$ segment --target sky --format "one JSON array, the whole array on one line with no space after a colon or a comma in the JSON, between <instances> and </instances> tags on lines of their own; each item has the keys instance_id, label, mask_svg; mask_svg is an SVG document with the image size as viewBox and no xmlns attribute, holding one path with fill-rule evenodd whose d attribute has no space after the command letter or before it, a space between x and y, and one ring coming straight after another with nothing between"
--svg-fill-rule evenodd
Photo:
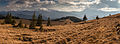
<instances>
[{"instance_id":1,"label":"sky","mask_svg":"<svg viewBox=\"0 0 120 44\"><path fill-rule=\"evenodd\" d=\"M75 16L81 18L86 14L89 18L90 19L94 19L95 16L98 16L103 17L109 15L107 14L112 14L119 13L120 11L120 0L0 0L0 11L38 11L42 12L40 11L48 12L52 12L49 14L55 14L53 15L49 15L44 13L42 13L46 16L54 17L52 16L56 15L55 18L57 18L59 16L68 16L70 15ZM59 15L59 13L64 13L63 15ZM55 12L56 11L58 12Z\"/></svg>"}]
</instances>

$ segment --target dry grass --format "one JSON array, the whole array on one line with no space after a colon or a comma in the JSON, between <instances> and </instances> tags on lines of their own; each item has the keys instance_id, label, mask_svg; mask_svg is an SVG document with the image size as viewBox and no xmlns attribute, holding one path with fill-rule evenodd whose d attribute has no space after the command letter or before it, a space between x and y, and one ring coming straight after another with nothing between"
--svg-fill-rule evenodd
<instances>
[{"instance_id":1,"label":"dry grass","mask_svg":"<svg viewBox=\"0 0 120 44\"><path fill-rule=\"evenodd\" d=\"M0 25L0 43L13 44L26 44L24 43L29 44L33 44L31 43L39 44L43 43L44 44L119 44L120 42L120 37L119 30L120 28L116 28L116 27L120 27L120 26L117 26L117 24L120 24L120 18L116 18L116 16L115 16L111 18L110 17L104 18L97 20L92 20L84 22L69 24L63 25L59 25L49 26L51 27L47 26L42 27L45 29L55 29L55 31L51 31L45 32L36 31L25 28L14 28L10 25L6 24L7 25Z\"/></svg>"}]
</instances>

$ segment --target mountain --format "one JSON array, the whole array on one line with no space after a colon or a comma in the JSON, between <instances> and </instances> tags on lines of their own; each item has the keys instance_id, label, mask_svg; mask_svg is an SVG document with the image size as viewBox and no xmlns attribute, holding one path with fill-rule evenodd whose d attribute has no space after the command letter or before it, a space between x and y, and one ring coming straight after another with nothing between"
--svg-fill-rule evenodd
<instances>
[{"instance_id":1,"label":"mountain","mask_svg":"<svg viewBox=\"0 0 120 44\"><path fill-rule=\"evenodd\" d=\"M0 15L0 19L5 19L5 15ZM20 18L16 16L12 16L13 19L20 19Z\"/></svg>"},{"instance_id":2,"label":"mountain","mask_svg":"<svg viewBox=\"0 0 120 44\"><path fill-rule=\"evenodd\" d=\"M53 19L64 17L69 15L73 15L71 13L65 12L61 12L53 10L49 11L44 11L40 10L42 11L35 11L36 12L36 16L39 16L37 15L42 14L43 15L43 19L47 20L49 16L52 20ZM31 19L34 12L34 11L1 11L0 13L1 15L5 15L9 12L11 12L13 16L17 16L21 18L30 19ZM56 14L57 14L57 15L56 16Z\"/></svg>"},{"instance_id":3,"label":"mountain","mask_svg":"<svg viewBox=\"0 0 120 44\"><path fill-rule=\"evenodd\" d=\"M54 21L66 20L68 19L74 22L81 22L82 20L76 17L72 16L67 16L65 17L54 19Z\"/></svg>"}]
</instances>

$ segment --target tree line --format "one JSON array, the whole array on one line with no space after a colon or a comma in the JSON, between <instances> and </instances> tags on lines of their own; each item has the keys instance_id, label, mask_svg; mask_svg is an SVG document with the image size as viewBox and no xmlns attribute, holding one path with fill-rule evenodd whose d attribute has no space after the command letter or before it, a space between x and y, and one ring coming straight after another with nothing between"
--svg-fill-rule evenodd
<instances>
[{"instance_id":1,"label":"tree line","mask_svg":"<svg viewBox=\"0 0 120 44\"><path fill-rule=\"evenodd\" d=\"M10 12L9 11L5 18L4 23L5 24L12 24L14 28L15 27L24 28L35 29L36 26L40 26L39 30L43 30L43 27L42 22L43 24L42 14L39 14L38 18L36 20L36 15L34 11L31 22L29 25L29 26L28 28L26 23L24 26L22 21L21 19L17 25L16 26L16 21L15 20ZM51 23L50 17L48 17L47 24L47 26L52 26ZM84 14L83 21L89 20L88 19L86 15L85 16ZM96 19L99 19L98 15L97 17L96 15Z\"/></svg>"},{"instance_id":2,"label":"tree line","mask_svg":"<svg viewBox=\"0 0 120 44\"><path fill-rule=\"evenodd\" d=\"M42 14L39 14L38 18L36 20L36 16L35 11L32 17L32 20L30 24L29 23L29 27L27 27L27 24L23 25L23 21L21 19L17 25L16 26L16 21L15 20L10 12L9 11L4 20L4 24L12 24L14 28L15 27L24 28L35 29L36 26L40 26L39 30L43 30L43 24L42 26L43 19L42 18ZM50 17L48 17L47 24L47 26L52 26L51 23Z\"/></svg>"},{"instance_id":3,"label":"tree line","mask_svg":"<svg viewBox=\"0 0 120 44\"><path fill-rule=\"evenodd\" d=\"M85 16L84 14L83 21L89 20L88 19L86 15ZM96 16L96 19L99 19L99 16Z\"/></svg>"}]
</instances>

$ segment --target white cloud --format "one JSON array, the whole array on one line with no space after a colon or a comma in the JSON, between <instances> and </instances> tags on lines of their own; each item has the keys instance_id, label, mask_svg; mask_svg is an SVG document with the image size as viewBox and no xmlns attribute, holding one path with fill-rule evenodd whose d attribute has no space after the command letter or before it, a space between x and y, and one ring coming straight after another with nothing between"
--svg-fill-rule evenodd
<instances>
[{"instance_id":1,"label":"white cloud","mask_svg":"<svg viewBox=\"0 0 120 44\"><path fill-rule=\"evenodd\" d=\"M40 8L40 10L48 11L48 9L46 8Z\"/></svg>"},{"instance_id":2,"label":"white cloud","mask_svg":"<svg viewBox=\"0 0 120 44\"><path fill-rule=\"evenodd\" d=\"M64 6L62 6L58 5L54 7L50 8L51 9L59 11L72 12L72 11L79 12L83 11L88 7L90 6L88 5L95 4L99 4L100 2L100 0L89 1L87 0L68 0L60 2L63 3L63 2L71 5L67 6L62 5ZM76 3L76 1L77 1L77 2Z\"/></svg>"},{"instance_id":3,"label":"white cloud","mask_svg":"<svg viewBox=\"0 0 120 44\"><path fill-rule=\"evenodd\" d=\"M40 2L40 0L35 0L38 2Z\"/></svg>"},{"instance_id":4,"label":"white cloud","mask_svg":"<svg viewBox=\"0 0 120 44\"><path fill-rule=\"evenodd\" d=\"M59 11L70 12L80 12L85 10L86 9L85 6L68 6L70 7L66 6L68 7L58 8L60 7L50 8L50 9Z\"/></svg>"},{"instance_id":5,"label":"white cloud","mask_svg":"<svg viewBox=\"0 0 120 44\"><path fill-rule=\"evenodd\" d=\"M16 11L17 10L21 10L19 9L24 10L43 10L48 11L50 9L60 11L72 12L73 11L79 12L83 11L87 8L90 8L91 10L92 6L91 8L91 4L93 7L97 7L95 6L100 7L100 9L96 8L94 8L92 9L97 9L103 11L111 12L112 11L119 11L120 9L118 8L108 8L110 6L107 4L105 4L109 6L107 7L105 5L105 8L101 8L101 7L102 6L98 5L102 3L101 0L59 0L57 1L61 3L57 3L53 1L43 1L37 0L33 1L29 0L24 0L23 2L25 3L21 4L14 4L19 0L15 0L8 3L10 4L5 7L8 8L9 11L10 9ZM110 1L116 1L114 0L107 0ZM120 3L120 0L117 1ZM104 7L103 5L102 7ZM64 4L61 4L62 3Z\"/></svg>"},{"instance_id":6,"label":"white cloud","mask_svg":"<svg viewBox=\"0 0 120 44\"><path fill-rule=\"evenodd\" d=\"M120 3L120 0L118 0L118 3Z\"/></svg>"},{"instance_id":7,"label":"white cloud","mask_svg":"<svg viewBox=\"0 0 120 44\"><path fill-rule=\"evenodd\" d=\"M119 11L120 11L120 8L112 8L104 7L106 8L97 9L99 10L107 12Z\"/></svg>"},{"instance_id":8,"label":"white cloud","mask_svg":"<svg viewBox=\"0 0 120 44\"><path fill-rule=\"evenodd\" d=\"M90 5L91 4L99 4L100 2L100 0L96 0L91 2L87 1L82 1L76 2L70 1L72 2L67 2L67 3L75 5L80 4Z\"/></svg>"},{"instance_id":9,"label":"white cloud","mask_svg":"<svg viewBox=\"0 0 120 44\"><path fill-rule=\"evenodd\" d=\"M48 4L55 4L55 2L53 1L43 1L39 3Z\"/></svg>"},{"instance_id":10,"label":"white cloud","mask_svg":"<svg viewBox=\"0 0 120 44\"><path fill-rule=\"evenodd\" d=\"M112 1L117 1L115 0L109 0Z\"/></svg>"}]
</instances>

